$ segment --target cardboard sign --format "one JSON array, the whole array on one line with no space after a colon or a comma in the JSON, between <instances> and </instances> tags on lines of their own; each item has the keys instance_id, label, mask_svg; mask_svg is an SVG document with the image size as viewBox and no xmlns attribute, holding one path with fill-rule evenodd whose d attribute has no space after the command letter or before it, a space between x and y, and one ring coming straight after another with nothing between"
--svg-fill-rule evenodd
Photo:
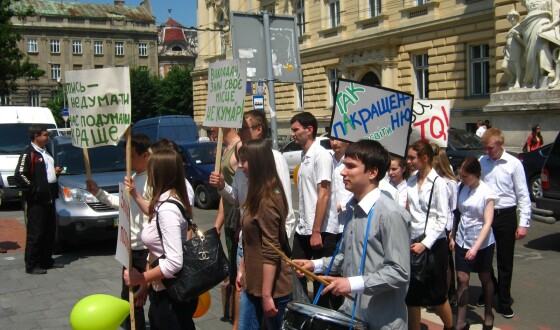
<instances>
[{"instance_id":1,"label":"cardboard sign","mask_svg":"<svg viewBox=\"0 0 560 330\"><path fill-rule=\"evenodd\" d=\"M349 142L353 142L363 139L377 140L390 152L404 157L408 143L408 135L412 118L413 95L395 90L379 87L374 87L361 84L357 82L340 79L338 83L336 100L331 120L331 128L330 137Z\"/></svg>"},{"instance_id":2,"label":"cardboard sign","mask_svg":"<svg viewBox=\"0 0 560 330\"><path fill-rule=\"evenodd\" d=\"M131 103L129 67L120 67L118 68L109 68L73 71L67 71L65 75L66 81L65 85L69 107L69 118L73 145L82 148L89 148L107 145L117 145L122 136L131 123Z\"/></svg>"},{"instance_id":3,"label":"cardboard sign","mask_svg":"<svg viewBox=\"0 0 560 330\"><path fill-rule=\"evenodd\" d=\"M420 140L425 140L436 144L441 147L447 147L448 137L448 132L450 120L450 100L418 100L414 102L412 124L412 131L410 137L410 141L413 142Z\"/></svg>"},{"instance_id":4,"label":"cardboard sign","mask_svg":"<svg viewBox=\"0 0 560 330\"><path fill-rule=\"evenodd\" d=\"M217 127L240 128L242 124L244 108L246 80L247 82L246 64L246 60L236 59L216 62L209 65L208 75L209 79L208 86L208 96L205 117L203 125L207 127Z\"/></svg>"},{"instance_id":5,"label":"cardboard sign","mask_svg":"<svg viewBox=\"0 0 560 330\"><path fill-rule=\"evenodd\" d=\"M115 259L121 263L124 267L129 268L129 253L130 247L130 221L131 217L129 200L126 195L126 188L123 182L119 182L119 216L118 237L116 246L116 250Z\"/></svg>"}]
</instances>

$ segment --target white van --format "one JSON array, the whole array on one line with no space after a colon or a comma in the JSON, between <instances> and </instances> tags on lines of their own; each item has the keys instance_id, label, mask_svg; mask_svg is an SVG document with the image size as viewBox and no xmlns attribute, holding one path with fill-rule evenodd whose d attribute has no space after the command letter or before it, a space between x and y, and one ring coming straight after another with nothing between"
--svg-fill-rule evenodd
<instances>
[{"instance_id":1,"label":"white van","mask_svg":"<svg viewBox=\"0 0 560 330\"><path fill-rule=\"evenodd\" d=\"M43 124L47 129L57 131L56 123L50 109L43 107L13 106L2 106L0 109L0 204L4 201L10 201L19 200L20 196L20 192L15 185L14 174L20 154L23 150L30 142L28 131L31 124Z\"/></svg>"}]
</instances>

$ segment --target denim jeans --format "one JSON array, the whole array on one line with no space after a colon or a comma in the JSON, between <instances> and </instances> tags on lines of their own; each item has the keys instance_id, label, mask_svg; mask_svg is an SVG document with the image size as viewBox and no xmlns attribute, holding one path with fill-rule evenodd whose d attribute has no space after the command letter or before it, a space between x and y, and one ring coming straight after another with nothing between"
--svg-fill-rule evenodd
<instances>
[{"instance_id":1,"label":"denim jeans","mask_svg":"<svg viewBox=\"0 0 560 330\"><path fill-rule=\"evenodd\" d=\"M264 312L262 306L262 301L261 297L254 296L243 291L241 293L241 305L242 307L240 311L239 322L239 330L260 330L264 318L267 330L277 330L281 329L282 322L288 302L292 300L292 295L290 294L284 297L274 298L275 305L278 310L277 315L271 318L264 317Z\"/></svg>"}]
</instances>

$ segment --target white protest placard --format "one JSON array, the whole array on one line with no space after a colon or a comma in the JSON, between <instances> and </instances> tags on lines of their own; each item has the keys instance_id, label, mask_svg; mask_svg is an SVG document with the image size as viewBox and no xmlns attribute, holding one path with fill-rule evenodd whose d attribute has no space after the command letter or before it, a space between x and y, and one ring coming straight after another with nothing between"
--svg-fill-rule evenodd
<instances>
[{"instance_id":1,"label":"white protest placard","mask_svg":"<svg viewBox=\"0 0 560 330\"><path fill-rule=\"evenodd\" d=\"M131 123L131 103L129 67L119 67L117 68L108 68L87 70L69 71L65 72L65 87L67 94L70 125L73 145L82 148L89 148L107 145L117 145L122 136Z\"/></svg>"},{"instance_id":2,"label":"white protest placard","mask_svg":"<svg viewBox=\"0 0 560 330\"><path fill-rule=\"evenodd\" d=\"M353 142L363 139L377 140L390 152L397 155L405 156L412 114L413 95L399 91L385 88L368 86L352 81L340 79L338 83L336 100L331 120L331 128L330 137L349 142Z\"/></svg>"},{"instance_id":3,"label":"white protest placard","mask_svg":"<svg viewBox=\"0 0 560 330\"><path fill-rule=\"evenodd\" d=\"M208 71L208 91L206 111L203 125L207 127L217 127L240 128L242 123L243 117L247 76L246 64L246 60L242 59L236 59L210 63Z\"/></svg>"},{"instance_id":4,"label":"white protest placard","mask_svg":"<svg viewBox=\"0 0 560 330\"><path fill-rule=\"evenodd\" d=\"M451 104L449 100L418 100L414 102L412 124L412 131L410 137L410 143L420 140L423 140L434 143L441 147L447 147L448 137L448 132L450 120L450 108Z\"/></svg>"},{"instance_id":5,"label":"white protest placard","mask_svg":"<svg viewBox=\"0 0 560 330\"><path fill-rule=\"evenodd\" d=\"M123 182L119 182L119 220L118 237L117 241L115 259L121 263L124 267L129 268L129 260L130 240L129 241L130 233L130 207L129 200L126 194L126 188Z\"/></svg>"}]
</instances>

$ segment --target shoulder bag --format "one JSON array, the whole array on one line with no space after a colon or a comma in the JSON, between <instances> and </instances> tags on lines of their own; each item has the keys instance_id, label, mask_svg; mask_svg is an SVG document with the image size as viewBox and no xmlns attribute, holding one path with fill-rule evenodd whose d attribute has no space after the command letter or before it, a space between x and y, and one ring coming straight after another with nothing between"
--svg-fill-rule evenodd
<instances>
[{"instance_id":1,"label":"shoulder bag","mask_svg":"<svg viewBox=\"0 0 560 330\"><path fill-rule=\"evenodd\" d=\"M167 293L172 300L179 302L183 302L198 298L198 296L216 286L229 276L230 271L228 264L228 260L225 254L218 234L215 228L202 233L192 219L188 217L184 208L181 204L173 200L166 200L177 206L193 231L193 237L182 245L183 255L183 265L181 270L172 278L163 279L162 282L166 289ZM159 263L159 259L165 258L165 252L160 225L156 215L156 224L159 237L162 242L163 254L150 266L155 268Z\"/></svg>"},{"instance_id":2,"label":"shoulder bag","mask_svg":"<svg viewBox=\"0 0 560 330\"><path fill-rule=\"evenodd\" d=\"M435 270L435 260L430 250L431 249L426 248L424 252L419 255L416 255L411 252L410 258L411 262L411 278L423 283L434 274ZM417 243L421 243L425 237L425 233L428 221L433 193L435 186L435 182L438 177L435 178L433 186L431 190L429 199L425 225L424 232L423 234L416 238L411 240L411 244Z\"/></svg>"}]
</instances>

